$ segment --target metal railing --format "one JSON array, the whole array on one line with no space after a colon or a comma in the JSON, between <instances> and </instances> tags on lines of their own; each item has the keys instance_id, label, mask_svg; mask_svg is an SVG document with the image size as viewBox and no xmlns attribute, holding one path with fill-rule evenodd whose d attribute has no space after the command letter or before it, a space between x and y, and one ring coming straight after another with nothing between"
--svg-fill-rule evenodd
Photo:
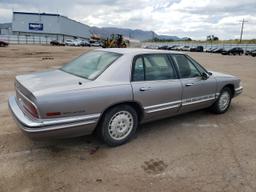
<instances>
[{"instance_id":1,"label":"metal railing","mask_svg":"<svg viewBox=\"0 0 256 192\"><path fill-rule=\"evenodd\" d=\"M142 45L142 47L149 46L157 47L158 46L166 45L171 46L175 45L180 46L187 46L192 47L203 46L204 48L204 50L210 48L220 48L229 49L235 47L240 47L245 51L249 50L253 50L256 49L256 44L241 44L217 43L211 43L207 42L203 43L188 42L183 41L179 42L144 42Z\"/></svg>"}]
</instances>

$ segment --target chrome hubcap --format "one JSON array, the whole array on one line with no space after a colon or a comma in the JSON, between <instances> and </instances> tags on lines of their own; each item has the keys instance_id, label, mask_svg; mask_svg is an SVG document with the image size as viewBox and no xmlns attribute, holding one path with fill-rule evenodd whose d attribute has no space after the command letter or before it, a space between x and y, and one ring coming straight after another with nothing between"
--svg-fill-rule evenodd
<instances>
[{"instance_id":1,"label":"chrome hubcap","mask_svg":"<svg viewBox=\"0 0 256 192\"><path fill-rule=\"evenodd\" d=\"M223 92L220 97L219 100L219 108L222 110L220 111L224 111L229 105L230 100L230 96L228 92Z\"/></svg>"},{"instance_id":2,"label":"chrome hubcap","mask_svg":"<svg viewBox=\"0 0 256 192\"><path fill-rule=\"evenodd\" d=\"M130 133L132 129L134 124L133 117L128 111L122 111L118 112L114 115L112 117L109 123L108 130L109 134L113 139L117 140L121 140L127 137Z\"/></svg>"}]
</instances>

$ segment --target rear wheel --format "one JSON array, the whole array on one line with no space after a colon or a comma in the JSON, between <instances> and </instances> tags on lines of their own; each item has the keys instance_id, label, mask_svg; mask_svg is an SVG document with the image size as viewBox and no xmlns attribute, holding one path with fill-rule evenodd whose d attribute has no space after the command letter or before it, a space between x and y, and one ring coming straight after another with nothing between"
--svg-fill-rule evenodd
<instances>
[{"instance_id":1,"label":"rear wheel","mask_svg":"<svg viewBox=\"0 0 256 192\"><path fill-rule=\"evenodd\" d=\"M218 99L214 104L212 107L212 112L217 113L215 114L220 114L225 113L228 109L230 105L232 97L232 94L230 88L226 87L221 91L221 92Z\"/></svg>"},{"instance_id":2,"label":"rear wheel","mask_svg":"<svg viewBox=\"0 0 256 192\"><path fill-rule=\"evenodd\" d=\"M104 142L110 146L116 146L121 145L125 143L131 139L134 135L136 131L138 124L138 118L137 113L133 108L128 105L121 105L114 107L107 111L105 115L103 117L98 128L98 134Z\"/></svg>"}]
</instances>

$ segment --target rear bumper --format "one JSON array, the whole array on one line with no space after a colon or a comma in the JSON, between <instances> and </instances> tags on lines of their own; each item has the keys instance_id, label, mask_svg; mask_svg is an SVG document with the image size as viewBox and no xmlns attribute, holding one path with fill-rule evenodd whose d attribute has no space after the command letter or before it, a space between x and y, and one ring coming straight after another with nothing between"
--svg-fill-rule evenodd
<instances>
[{"instance_id":1,"label":"rear bumper","mask_svg":"<svg viewBox=\"0 0 256 192\"><path fill-rule=\"evenodd\" d=\"M100 114L96 114L80 116L63 118L47 119L33 119L24 114L18 105L15 96L11 96L8 102L10 110L14 119L23 132L31 138L39 139L40 138L61 138L74 137L84 135L91 134L95 128L97 124Z\"/></svg>"},{"instance_id":2,"label":"rear bumper","mask_svg":"<svg viewBox=\"0 0 256 192\"><path fill-rule=\"evenodd\" d=\"M234 97L237 96L243 92L243 87L241 86L237 88L236 87Z\"/></svg>"}]
</instances>

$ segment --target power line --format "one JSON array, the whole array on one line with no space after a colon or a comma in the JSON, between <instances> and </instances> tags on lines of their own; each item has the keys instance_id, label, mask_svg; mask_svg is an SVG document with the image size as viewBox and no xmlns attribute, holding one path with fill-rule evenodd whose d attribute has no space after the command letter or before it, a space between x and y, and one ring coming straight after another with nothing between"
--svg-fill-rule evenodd
<instances>
[{"instance_id":1,"label":"power line","mask_svg":"<svg viewBox=\"0 0 256 192\"><path fill-rule=\"evenodd\" d=\"M240 42L241 44L243 34L244 24L245 22L249 22L247 21L245 21L243 17L243 20L238 22L242 23L241 26L240 38Z\"/></svg>"}]
</instances>

